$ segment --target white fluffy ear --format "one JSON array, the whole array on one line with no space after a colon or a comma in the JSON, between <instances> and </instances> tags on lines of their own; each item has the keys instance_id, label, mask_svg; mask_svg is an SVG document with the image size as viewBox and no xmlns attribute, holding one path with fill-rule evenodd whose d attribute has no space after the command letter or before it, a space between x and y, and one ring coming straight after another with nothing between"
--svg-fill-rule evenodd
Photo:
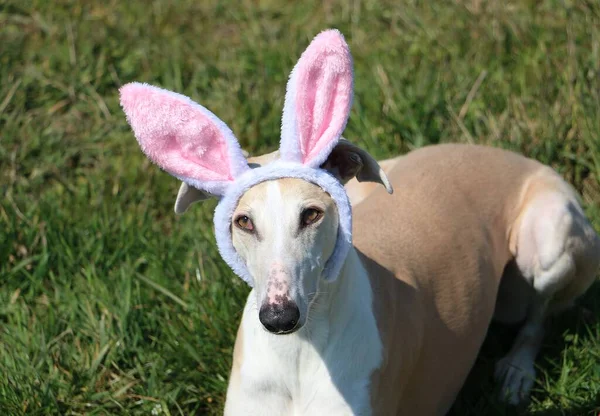
<instances>
[{"instance_id":1,"label":"white fluffy ear","mask_svg":"<svg viewBox=\"0 0 600 416\"><path fill-rule=\"evenodd\" d=\"M318 167L323 163L338 141L344 129L348 119L352 102L353 86L352 57L342 34L336 30L328 30L317 35L302 55L292 72L288 83L283 114L280 149L282 160L296 162L312 167Z\"/></svg>"},{"instance_id":2,"label":"white fluffy ear","mask_svg":"<svg viewBox=\"0 0 600 416\"><path fill-rule=\"evenodd\" d=\"M235 178L249 169L238 142L229 128L210 111L182 95L144 84L130 83L120 88L120 101L140 146L149 159L174 176L194 187L216 195L222 195Z\"/></svg>"}]
</instances>

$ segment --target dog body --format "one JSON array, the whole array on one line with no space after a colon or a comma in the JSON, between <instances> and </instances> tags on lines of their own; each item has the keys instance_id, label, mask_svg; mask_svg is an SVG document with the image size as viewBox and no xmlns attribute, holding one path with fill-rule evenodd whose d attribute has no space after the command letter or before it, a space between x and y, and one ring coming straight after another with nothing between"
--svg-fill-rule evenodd
<instances>
[{"instance_id":1,"label":"dog body","mask_svg":"<svg viewBox=\"0 0 600 416\"><path fill-rule=\"evenodd\" d=\"M265 332L257 313L259 297L254 289L249 296L236 341L233 366L225 411L226 415L313 415L332 414L390 415L395 414L425 415L444 414L450 407L473 364L492 318L508 323L525 322L511 352L498 364L497 373L510 402L516 403L523 399L533 384L533 362L540 345L543 321L548 313L565 308L592 283L600 255L599 239L581 211L575 193L552 169L513 153L487 147L464 145L441 145L424 148L382 163L396 192L391 196L373 184L353 182L346 184L354 206L354 246L336 282L319 282L304 327L286 336ZM269 181L248 191L240 203L240 207L258 201L272 213L283 210L289 198L318 198L312 185L298 180Z\"/></svg>"}]
</instances>

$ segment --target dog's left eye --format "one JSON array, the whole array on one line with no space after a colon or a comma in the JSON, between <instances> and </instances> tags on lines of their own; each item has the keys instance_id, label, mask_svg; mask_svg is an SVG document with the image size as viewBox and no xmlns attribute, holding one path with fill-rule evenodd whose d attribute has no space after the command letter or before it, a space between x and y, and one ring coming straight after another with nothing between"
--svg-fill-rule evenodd
<instances>
[{"instance_id":1,"label":"dog's left eye","mask_svg":"<svg viewBox=\"0 0 600 416\"><path fill-rule=\"evenodd\" d=\"M239 228L244 230L250 232L254 231L254 226L251 219L247 216L243 215L240 215L240 216L236 218L235 223L238 227Z\"/></svg>"},{"instance_id":2,"label":"dog's left eye","mask_svg":"<svg viewBox=\"0 0 600 416\"><path fill-rule=\"evenodd\" d=\"M308 208L303 211L301 217L301 225L303 226L307 226L314 223L320 219L323 215L323 212L317 209L313 208Z\"/></svg>"}]
</instances>

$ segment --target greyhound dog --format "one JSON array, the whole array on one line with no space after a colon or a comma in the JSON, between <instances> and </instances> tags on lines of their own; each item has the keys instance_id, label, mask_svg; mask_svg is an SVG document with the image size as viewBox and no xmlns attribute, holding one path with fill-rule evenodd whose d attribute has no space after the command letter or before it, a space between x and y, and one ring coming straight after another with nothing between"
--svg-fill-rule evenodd
<instances>
[{"instance_id":1,"label":"greyhound dog","mask_svg":"<svg viewBox=\"0 0 600 416\"><path fill-rule=\"evenodd\" d=\"M497 363L495 374L505 400L515 405L526 399L535 379L534 361L541 344L545 317L566 308L592 284L600 261L600 240L584 214L573 189L552 169L514 153L490 147L450 144L426 147L379 163L364 150L340 138L351 108L347 90L352 88L352 64L347 46L339 31L327 31L316 37L293 70L286 96L280 151L240 162L241 151L227 127L210 112L182 96L138 84L122 88L121 102L143 151L160 166L183 181L174 209L181 214L194 202L216 195L222 198L215 212L215 229L221 254L237 273L252 285L237 335L225 408L225 415L443 415L448 411L474 362L492 319L523 325L508 355ZM343 185L352 204L351 213L346 207L346 197L326 176ZM345 236L352 232L352 243L343 251ZM348 215L354 219L348 230Z\"/></svg>"}]
</instances>

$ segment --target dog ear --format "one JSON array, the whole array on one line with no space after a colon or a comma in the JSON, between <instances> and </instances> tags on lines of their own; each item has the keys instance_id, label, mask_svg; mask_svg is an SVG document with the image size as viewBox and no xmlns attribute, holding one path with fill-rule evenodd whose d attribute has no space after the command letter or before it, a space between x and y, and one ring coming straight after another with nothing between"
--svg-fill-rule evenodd
<instances>
[{"instance_id":1,"label":"dog ear","mask_svg":"<svg viewBox=\"0 0 600 416\"><path fill-rule=\"evenodd\" d=\"M325 162L321 167L329 172L337 178L344 184L354 177L360 182L372 182L379 183L385 187L388 193L393 193L393 189L385 173L378 163L369 153L357 146L342 138L331 152Z\"/></svg>"},{"instance_id":2,"label":"dog ear","mask_svg":"<svg viewBox=\"0 0 600 416\"><path fill-rule=\"evenodd\" d=\"M287 85L282 121L280 151L282 160L298 163L315 168L323 163L338 141L348 120L353 96L353 74L351 54L342 34L336 30L328 30L317 35L303 53L293 70Z\"/></svg>"},{"instance_id":3,"label":"dog ear","mask_svg":"<svg viewBox=\"0 0 600 416\"><path fill-rule=\"evenodd\" d=\"M176 214L183 214L193 203L206 200L211 198L215 196L191 186L182 181L175 203L174 210Z\"/></svg>"}]
</instances>

